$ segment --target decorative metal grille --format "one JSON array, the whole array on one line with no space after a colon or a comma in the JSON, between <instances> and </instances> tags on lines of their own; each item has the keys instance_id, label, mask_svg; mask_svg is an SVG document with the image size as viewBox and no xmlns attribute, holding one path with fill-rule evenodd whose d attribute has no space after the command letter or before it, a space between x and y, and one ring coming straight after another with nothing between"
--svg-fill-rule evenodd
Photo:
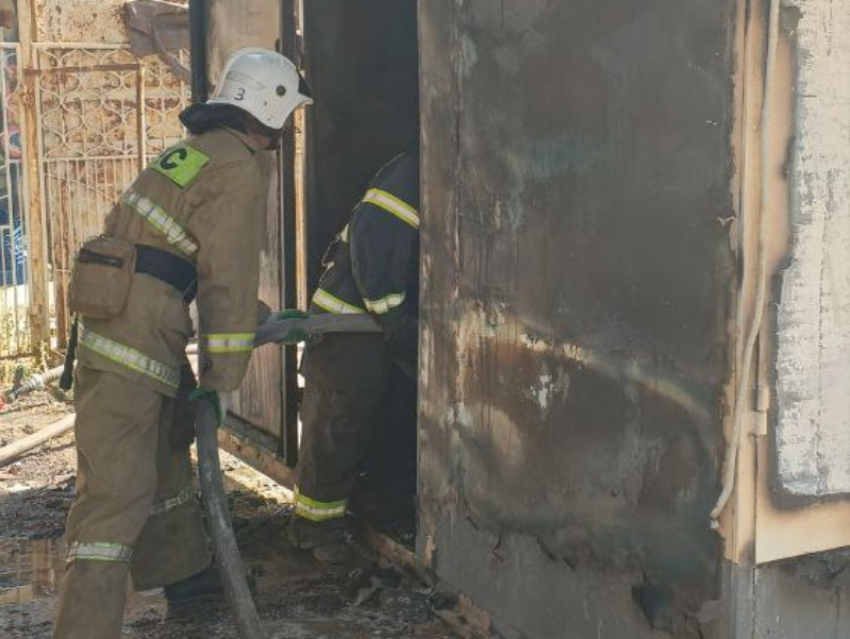
<instances>
[{"instance_id":1,"label":"decorative metal grille","mask_svg":"<svg viewBox=\"0 0 850 639\"><path fill-rule=\"evenodd\" d=\"M137 59L123 46L46 44L39 45L36 107L40 131L39 159L43 174L43 216L47 222L52 285L55 297L55 345L63 346L68 332L67 287L74 254L84 239L100 232L105 217L115 202L135 178L145 162L179 139L182 133L177 115L188 103L188 89L156 58Z\"/></svg>"},{"instance_id":2,"label":"decorative metal grille","mask_svg":"<svg viewBox=\"0 0 850 639\"><path fill-rule=\"evenodd\" d=\"M49 309L54 348L64 346L68 328L67 287L74 254L84 239L101 231L105 216L145 163L179 139L183 133L177 115L188 104L189 90L158 58L136 59L124 45L46 43L35 44L35 69L26 70L36 74L34 102L36 114L38 149L22 148L20 137L21 110L19 103L24 90L17 67L19 44L0 42L0 205L0 358L31 354L38 345L32 340L31 307L34 302L30 288L33 275L28 228L33 215L39 215L47 234L48 256ZM39 185L40 210L29 211L29 185ZM38 175L29 180L22 156L37 158ZM188 52L182 52L180 61L187 62Z\"/></svg>"}]
</instances>

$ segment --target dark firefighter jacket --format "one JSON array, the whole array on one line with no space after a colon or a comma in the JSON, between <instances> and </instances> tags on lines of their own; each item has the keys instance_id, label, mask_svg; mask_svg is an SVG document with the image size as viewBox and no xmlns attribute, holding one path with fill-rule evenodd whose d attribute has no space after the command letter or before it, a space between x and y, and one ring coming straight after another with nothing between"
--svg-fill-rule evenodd
<instances>
[{"instance_id":1,"label":"dark firefighter jacket","mask_svg":"<svg viewBox=\"0 0 850 639\"><path fill-rule=\"evenodd\" d=\"M383 327L390 341L407 342L402 348L414 348L419 289L418 273L419 259L419 160L414 154L404 153L387 163L371 181L364 196L353 211L349 221L328 249L323 260L325 269L311 303L310 313L352 314L371 313ZM340 360L352 340L338 348L326 349L308 348L302 372L309 378L319 375L319 369L335 367L335 360ZM350 380L350 385L369 385L369 372L360 370L358 380ZM354 346L352 350L364 353L359 358L369 358L364 349Z\"/></svg>"}]
</instances>

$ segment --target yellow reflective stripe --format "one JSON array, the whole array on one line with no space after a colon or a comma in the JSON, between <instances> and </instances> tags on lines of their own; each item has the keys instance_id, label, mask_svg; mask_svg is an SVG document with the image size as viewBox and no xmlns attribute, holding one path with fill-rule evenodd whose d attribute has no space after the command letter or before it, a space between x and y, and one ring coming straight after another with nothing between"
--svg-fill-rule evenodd
<instances>
[{"instance_id":1,"label":"yellow reflective stripe","mask_svg":"<svg viewBox=\"0 0 850 639\"><path fill-rule=\"evenodd\" d=\"M133 550L132 546L122 544L98 542L90 543L73 542L70 547L66 559L68 563L78 560L93 561L100 561L124 563L129 563L132 556Z\"/></svg>"},{"instance_id":2,"label":"yellow reflective stripe","mask_svg":"<svg viewBox=\"0 0 850 639\"><path fill-rule=\"evenodd\" d=\"M314 521L323 521L344 516L347 508L347 500L343 500L332 502L323 502L311 499L302 494L297 486L295 488L295 513L304 518Z\"/></svg>"},{"instance_id":3,"label":"yellow reflective stripe","mask_svg":"<svg viewBox=\"0 0 850 639\"><path fill-rule=\"evenodd\" d=\"M194 487L190 484L184 487L178 494L168 499L156 503L151 507L150 516L159 515L179 507L190 502L195 495Z\"/></svg>"},{"instance_id":4,"label":"yellow reflective stripe","mask_svg":"<svg viewBox=\"0 0 850 639\"><path fill-rule=\"evenodd\" d=\"M129 190L124 197L124 202L132 208L151 225L164 235L168 243L187 255L192 255L198 250L199 246L174 219L170 216L160 207L150 200L134 190Z\"/></svg>"},{"instance_id":5,"label":"yellow reflective stripe","mask_svg":"<svg viewBox=\"0 0 850 639\"><path fill-rule=\"evenodd\" d=\"M388 192L377 188L372 188L367 192L362 201L365 203L371 203L383 209L397 217L414 228L419 228L420 222L417 210Z\"/></svg>"},{"instance_id":6,"label":"yellow reflective stripe","mask_svg":"<svg viewBox=\"0 0 850 639\"><path fill-rule=\"evenodd\" d=\"M347 243L349 242L349 225L346 225L342 231L340 233L340 238L342 242Z\"/></svg>"},{"instance_id":7,"label":"yellow reflective stripe","mask_svg":"<svg viewBox=\"0 0 850 639\"><path fill-rule=\"evenodd\" d=\"M347 303L331 294L322 288L318 288L311 301L315 304L326 311L333 314L361 314L365 313L364 309L358 307Z\"/></svg>"},{"instance_id":8,"label":"yellow reflective stripe","mask_svg":"<svg viewBox=\"0 0 850 639\"><path fill-rule=\"evenodd\" d=\"M255 335L254 333L221 333L217 334L208 334L202 337L202 345L209 353L239 353L248 352L253 351Z\"/></svg>"},{"instance_id":9,"label":"yellow reflective stripe","mask_svg":"<svg viewBox=\"0 0 850 639\"><path fill-rule=\"evenodd\" d=\"M155 380L173 389L178 388L180 375L178 370L156 361L133 348L115 341L82 327L82 331L79 344L112 361Z\"/></svg>"},{"instance_id":10,"label":"yellow reflective stripe","mask_svg":"<svg viewBox=\"0 0 850 639\"><path fill-rule=\"evenodd\" d=\"M384 314L404 303L406 294L402 292L403 293L391 294L379 300L372 300L364 298L364 304L369 311L376 314Z\"/></svg>"}]
</instances>

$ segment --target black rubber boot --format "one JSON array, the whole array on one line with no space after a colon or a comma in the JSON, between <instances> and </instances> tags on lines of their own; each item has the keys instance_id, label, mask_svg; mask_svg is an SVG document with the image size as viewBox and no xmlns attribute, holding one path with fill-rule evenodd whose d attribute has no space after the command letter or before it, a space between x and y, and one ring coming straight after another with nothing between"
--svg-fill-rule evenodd
<instances>
[{"instance_id":1,"label":"black rubber boot","mask_svg":"<svg viewBox=\"0 0 850 639\"><path fill-rule=\"evenodd\" d=\"M168 618L174 618L192 616L205 613L223 601L224 592L219 573L215 565L211 564L203 570L187 578L164 587L164 592L168 605Z\"/></svg>"}]
</instances>

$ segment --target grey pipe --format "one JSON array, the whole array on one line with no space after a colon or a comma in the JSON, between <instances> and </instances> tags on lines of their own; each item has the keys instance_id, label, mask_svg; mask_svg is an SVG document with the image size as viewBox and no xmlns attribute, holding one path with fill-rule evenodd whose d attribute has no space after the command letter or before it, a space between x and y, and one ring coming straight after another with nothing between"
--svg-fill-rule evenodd
<instances>
[{"instance_id":1,"label":"grey pipe","mask_svg":"<svg viewBox=\"0 0 850 639\"><path fill-rule=\"evenodd\" d=\"M65 417L16 442L8 445L0 449L0 468L18 459L30 451L51 439L62 435L73 428L75 423L75 415L72 414Z\"/></svg>"}]
</instances>

